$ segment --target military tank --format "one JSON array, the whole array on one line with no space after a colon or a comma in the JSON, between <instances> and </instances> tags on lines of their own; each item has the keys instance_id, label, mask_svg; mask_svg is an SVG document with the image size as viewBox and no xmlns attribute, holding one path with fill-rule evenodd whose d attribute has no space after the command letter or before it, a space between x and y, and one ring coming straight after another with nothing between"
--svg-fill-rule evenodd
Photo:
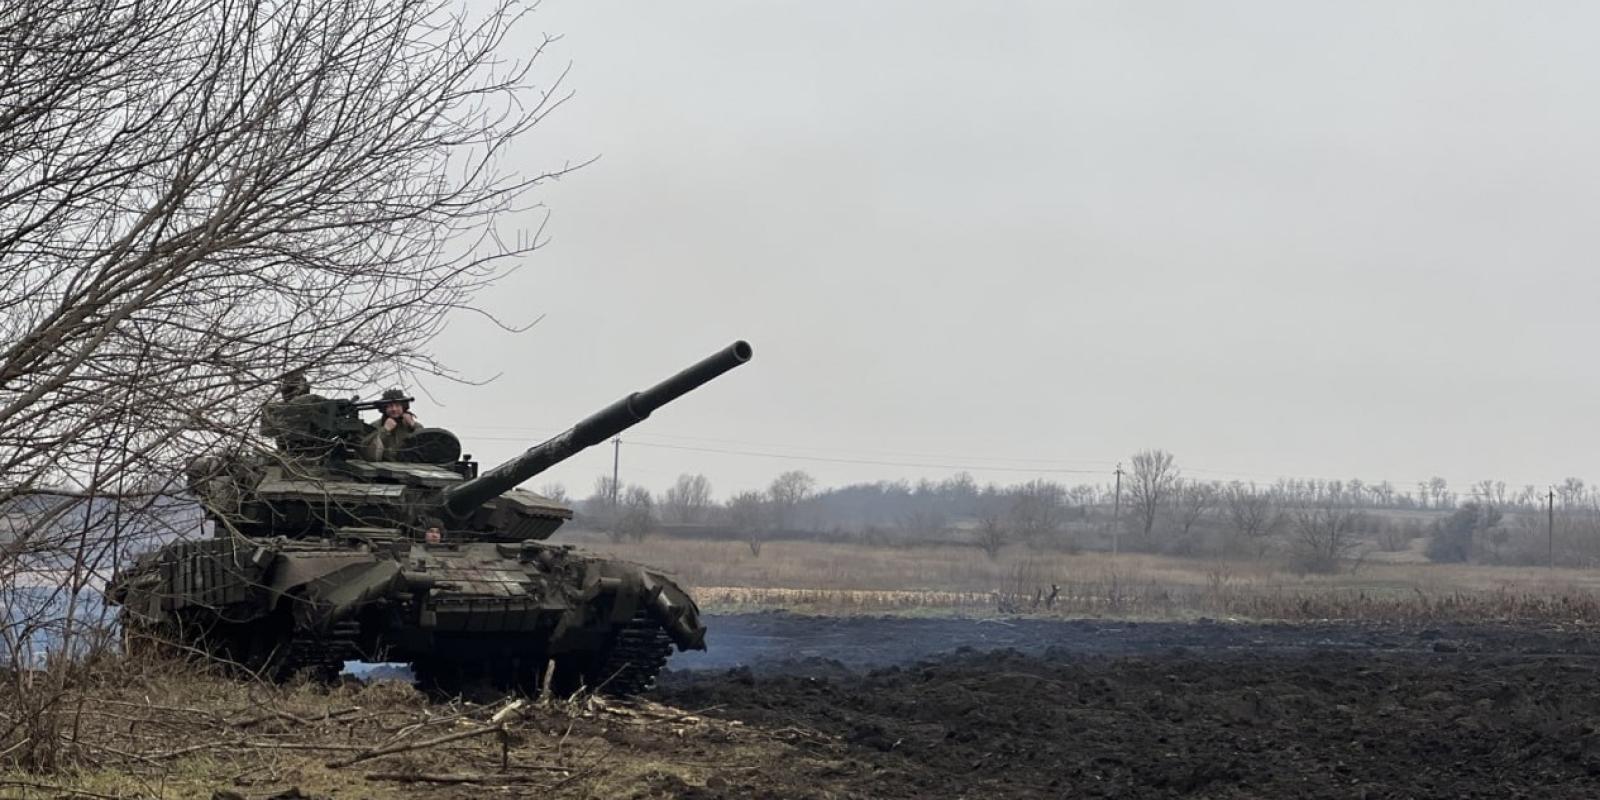
<instances>
[{"instance_id":1,"label":"military tank","mask_svg":"<svg viewBox=\"0 0 1600 800\"><path fill-rule=\"evenodd\" d=\"M681 586L658 570L546 542L574 511L517 485L642 421L658 408L751 359L752 348L741 340L645 391L632 393L509 461L482 472L449 430L422 427L382 461L365 459L374 428L359 416L382 403L322 397L303 387L264 407L261 427L276 449L247 457L197 459L188 466L188 484L211 523L211 537L173 542L141 556L107 585L130 647L157 647L198 653L274 681L305 672L324 679L337 675L346 661L410 662L424 687L449 692L482 682L501 689L568 694L583 688L610 694L632 694L649 688L672 650L704 649L706 632L695 603Z\"/></svg>"}]
</instances>

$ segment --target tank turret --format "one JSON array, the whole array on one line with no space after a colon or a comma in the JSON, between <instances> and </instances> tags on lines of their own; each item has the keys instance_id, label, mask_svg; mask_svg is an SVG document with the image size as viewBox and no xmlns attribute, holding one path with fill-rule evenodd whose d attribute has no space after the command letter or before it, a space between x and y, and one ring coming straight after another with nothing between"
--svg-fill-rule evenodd
<instances>
[{"instance_id":1,"label":"tank turret","mask_svg":"<svg viewBox=\"0 0 1600 800\"><path fill-rule=\"evenodd\" d=\"M751 345L739 340L650 388L632 393L514 458L480 474L478 464L462 454L460 440L445 428L421 428L382 461L369 460L368 443L377 429L359 418L362 411L379 409L385 401L330 398L306 392L265 406L261 430L279 446L268 458L249 461L206 458L190 466L190 485L213 519L250 535L283 535L298 539L350 535L366 538L418 538L435 526L454 539L502 542L546 538L573 514L569 508L516 486L641 421L661 407L751 359Z\"/></svg>"}]
</instances>

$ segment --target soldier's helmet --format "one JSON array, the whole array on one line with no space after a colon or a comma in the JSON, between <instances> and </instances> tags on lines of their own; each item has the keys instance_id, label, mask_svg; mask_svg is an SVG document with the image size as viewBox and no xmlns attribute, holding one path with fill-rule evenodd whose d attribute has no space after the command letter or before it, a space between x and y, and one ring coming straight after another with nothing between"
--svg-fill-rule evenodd
<instances>
[{"instance_id":1,"label":"soldier's helmet","mask_svg":"<svg viewBox=\"0 0 1600 800\"><path fill-rule=\"evenodd\" d=\"M409 411L410 407L410 403L406 400L407 396L404 391L398 388L391 388L384 391L381 395L380 399L386 403L392 401L400 401L403 409Z\"/></svg>"}]
</instances>

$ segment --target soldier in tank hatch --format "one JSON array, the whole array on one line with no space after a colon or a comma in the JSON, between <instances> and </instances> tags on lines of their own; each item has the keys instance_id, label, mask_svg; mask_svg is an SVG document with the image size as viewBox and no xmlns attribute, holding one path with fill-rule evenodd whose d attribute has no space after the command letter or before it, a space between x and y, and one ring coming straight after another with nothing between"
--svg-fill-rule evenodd
<instances>
[{"instance_id":1,"label":"soldier in tank hatch","mask_svg":"<svg viewBox=\"0 0 1600 800\"><path fill-rule=\"evenodd\" d=\"M280 380L280 395L283 402L292 402L297 398L311 395L309 382L303 369L297 368L286 373Z\"/></svg>"},{"instance_id":2,"label":"soldier in tank hatch","mask_svg":"<svg viewBox=\"0 0 1600 800\"><path fill-rule=\"evenodd\" d=\"M375 424L375 429L364 444L368 460L379 461L399 460L399 455L407 439L415 432L423 428L411 412L409 400L404 392L396 387L383 392L380 399L384 401L380 408L381 416Z\"/></svg>"}]
</instances>

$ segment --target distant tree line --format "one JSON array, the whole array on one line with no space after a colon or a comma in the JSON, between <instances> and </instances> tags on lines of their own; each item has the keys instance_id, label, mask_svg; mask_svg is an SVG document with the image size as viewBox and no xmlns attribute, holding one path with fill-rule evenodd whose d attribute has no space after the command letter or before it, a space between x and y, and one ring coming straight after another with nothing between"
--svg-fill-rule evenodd
<instances>
[{"instance_id":1,"label":"distant tree line","mask_svg":"<svg viewBox=\"0 0 1600 800\"><path fill-rule=\"evenodd\" d=\"M939 481L884 481L821 489L805 471L784 471L764 489L742 491L718 502L705 475L685 474L659 496L640 485L613 486L609 476L600 477L580 507L586 524L607 531L615 540L641 539L653 533L741 538L758 557L764 542L782 538L816 538L895 546L962 543L996 559L1008 547L1067 550L1115 550L1193 556L1277 559L1303 571L1333 571L1359 562L1365 553L1413 551L1439 562L1600 564L1600 494L1575 477L1555 487L1556 509L1553 531L1548 527L1540 487L1513 489L1503 482L1481 481L1458 492L1438 476L1405 491L1388 482L1286 478L1267 483L1199 479L1184 475L1172 453L1152 448L1131 455L1119 489L1114 481L1070 485L1042 478L1014 484L979 483L965 471ZM563 500L566 490L552 485L545 492Z\"/></svg>"}]
</instances>

